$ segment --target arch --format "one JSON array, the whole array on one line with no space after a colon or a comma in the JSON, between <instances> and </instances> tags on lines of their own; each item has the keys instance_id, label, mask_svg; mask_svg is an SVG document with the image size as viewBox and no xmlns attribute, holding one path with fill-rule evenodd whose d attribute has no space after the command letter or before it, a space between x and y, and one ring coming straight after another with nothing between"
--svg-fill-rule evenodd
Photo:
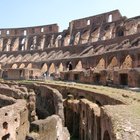
<instances>
[{"instance_id":1,"label":"arch","mask_svg":"<svg viewBox=\"0 0 140 140\"><path fill-rule=\"evenodd\" d=\"M45 63L43 63L41 67L41 72L43 73L47 72L48 68L48 65Z\"/></svg>"},{"instance_id":2,"label":"arch","mask_svg":"<svg viewBox=\"0 0 140 140\"><path fill-rule=\"evenodd\" d=\"M10 50L11 51L16 51L17 47L18 49L18 44L19 44L17 40L18 39L14 37L11 39Z\"/></svg>"},{"instance_id":3,"label":"arch","mask_svg":"<svg viewBox=\"0 0 140 140\"><path fill-rule=\"evenodd\" d=\"M27 66L27 68L31 69L32 67L32 63L29 63Z\"/></svg>"},{"instance_id":4,"label":"arch","mask_svg":"<svg viewBox=\"0 0 140 140\"><path fill-rule=\"evenodd\" d=\"M125 30L125 35L131 35L137 33L137 21L135 19L131 19L124 24Z\"/></svg>"},{"instance_id":5,"label":"arch","mask_svg":"<svg viewBox=\"0 0 140 140\"><path fill-rule=\"evenodd\" d=\"M80 36L80 32L79 32L75 35L74 44L74 45L78 45L79 44Z\"/></svg>"},{"instance_id":6,"label":"arch","mask_svg":"<svg viewBox=\"0 0 140 140\"><path fill-rule=\"evenodd\" d=\"M49 74L55 73L56 71L54 63L52 63L49 68L48 73L49 71Z\"/></svg>"},{"instance_id":7,"label":"arch","mask_svg":"<svg viewBox=\"0 0 140 140\"><path fill-rule=\"evenodd\" d=\"M113 29L111 25L106 25L104 29L104 36L103 34L102 40L111 39L112 35L112 29Z\"/></svg>"},{"instance_id":8,"label":"arch","mask_svg":"<svg viewBox=\"0 0 140 140\"><path fill-rule=\"evenodd\" d=\"M96 66L97 69L105 69L105 62L104 58L101 58L98 62Z\"/></svg>"},{"instance_id":9,"label":"arch","mask_svg":"<svg viewBox=\"0 0 140 140\"><path fill-rule=\"evenodd\" d=\"M28 48L26 49L30 50L34 50L35 47L34 42L34 37L29 37L28 40Z\"/></svg>"},{"instance_id":10,"label":"arch","mask_svg":"<svg viewBox=\"0 0 140 140\"><path fill-rule=\"evenodd\" d=\"M83 66L82 68L82 63L83 62L79 61L78 62L75 69L78 70L82 70Z\"/></svg>"},{"instance_id":11,"label":"arch","mask_svg":"<svg viewBox=\"0 0 140 140\"><path fill-rule=\"evenodd\" d=\"M9 39L5 38L3 40L3 46L2 51L6 51L7 50L7 46L8 40Z\"/></svg>"},{"instance_id":12,"label":"arch","mask_svg":"<svg viewBox=\"0 0 140 140\"><path fill-rule=\"evenodd\" d=\"M110 137L110 136L107 130L104 132L103 140L111 140Z\"/></svg>"},{"instance_id":13,"label":"arch","mask_svg":"<svg viewBox=\"0 0 140 140\"><path fill-rule=\"evenodd\" d=\"M124 36L124 27L119 26L119 27L116 28L116 37Z\"/></svg>"},{"instance_id":14,"label":"arch","mask_svg":"<svg viewBox=\"0 0 140 140\"><path fill-rule=\"evenodd\" d=\"M18 68L18 65L17 64L13 64L11 68L14 69Z\"/></svg>"},{"instance_id":15,"label":"arch","mask_svg":"<svg viewBox=\"0 0 140 140\"><path fill-rule=\"evenodd\" d=\"M72 70L73 69L73 65L71 61L70 61L66 63L66 66L67 70Z\"/></svg>"},{"instance_id":16,"label":"arch","mask_svg":"<svg viewBox=\"0 0 140 140\"><path fill-rule=\"evenodd\" d=\"M62 35L58 35L55 41L55 47L60 47L61 45L61 41Z\"/></svg>"},{"instance_id":17,"label":"arch","mask_svg":"<svg viewBox=\"0 0 140 140\"><path fill-rule=\"evenodd\" d=\"M80 43L82 44L87 43L89 38L90 32L90 30L86 30L82 33Z\"/></svg>"},{"instance_id":18,"label":"arch","mask_svg":"<svg viewBox=\"0 0 140 140\"><path fill-rule=\"evenodd\" d=\"M98 27L94 27L91 32L90 41L90 42L94 42L98 41L100 34L100 28Z\"/></svg>"},{"instance_id":19,"label":"arch","mask_svg":"<svg viewBox=\"0 0 140 140\"><path fill-rule=\"evenodd\" d=\"M41 36L40 35L37 39L37 49L43 50L44 49L45 39L45 35Z\"/></svg>"},{"instance_id":20,"label":"arch","mask_svg":"<svg viewBox=\"0 0 140 140\"><path fill-rule=\"evenodd\" d=\"M22 51L25 50L25 46L26 38L24 38L20 39L19 51L20 50Z\"/></svg>"},{"instance_id":21,"label":"arch","mask_svg":"<svg viewBox=\"0 0 140 140\"><path fill-rule=\"evenodd\" d=\"M6 50L4 51L10 51L11 45L11 39L8 39L7 43L6 44Z\"/></svg>"},{"instance_id":22,"label":"arch","mask_svg":"<svg viewBox=\"0 0 140 140\"><path fill-rule=\"evenodd\" d=\"M59 72L60 72L64 71L64 67L62 63L60 63L58 70L59 68Z\"/></svg>"},{"instance_id":23,"label":"arch","mask_svg":"<svg viewBox=\"0 0 140 140\"><path fill-rule=\"evenodd\" d=\"M134 67L133 66L133 60L131 56L130 55L126 55L128 56L122 58L121 61L121 68L125 69L130 68Z\"/></svg>"},{"instance_id":24,"label":"arch","mask_svg":"<svg viewBox=\"0 0 140 140\"><path fill-rule=\"evenodd\" d=\"M107 68L110 69L115 69L113 68L118 67L118 61L116 57L114 55L114 57L110 59L109 64Z\"/></svg>"},{"instance_id":25,"label":"arch","mask_svg":"<svg viewBox=\"0 0 140 140\"><path fill-rule=\"evenodd\" d=\"M64 43L63 44L64 46L68 46L70 43L70 35L68 33L64 38Z\"/></svg>"},{"instance_id":26,"label":"arch","mask_svg":"<svg viewBox=\"0 0 140 140\"><path fill-rule=\"evenodd\" d=\"M25 68L25 64L23 63L21 64L20 64L19 68Z\"/></svg>"},{"instance_id":27,"label":"arch","mask_svg":"<svg viewBox=\"0 0 140 140\"><path fill-rule=\"evenodd\" d=\"M25 43L26 38L23 38L21 41L21 45L24 45Z\"/></svg>"}]
</instances>

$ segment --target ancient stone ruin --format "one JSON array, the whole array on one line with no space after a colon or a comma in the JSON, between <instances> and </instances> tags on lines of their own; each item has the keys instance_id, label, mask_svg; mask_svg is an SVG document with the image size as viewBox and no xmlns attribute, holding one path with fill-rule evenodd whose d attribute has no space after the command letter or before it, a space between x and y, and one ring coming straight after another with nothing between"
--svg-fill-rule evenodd
<instances>
[{"instance_id":1,"label":"ancient stone ruin","mask_svg":"<svg viewBox=\"0 0 140 140\"><path fill-rule=\"evenodd\" d=\"M68 29L60 32L57 24L23 28L0 29L0 89L0 139L3 140L140 140L140 96L139 92L140 84L140 24L140 17L128 18L121 15L118 9L110 12L81 19L70 21Z\"/></svg>"}]
</instances>

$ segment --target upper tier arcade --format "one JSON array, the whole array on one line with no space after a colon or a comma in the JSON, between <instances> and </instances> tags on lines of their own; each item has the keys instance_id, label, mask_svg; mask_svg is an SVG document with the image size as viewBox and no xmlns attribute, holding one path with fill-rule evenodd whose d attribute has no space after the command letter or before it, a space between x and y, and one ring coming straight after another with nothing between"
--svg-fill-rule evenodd
<instances>
[{"instance_id":1,"label":"upper tier arcade","mask_svg":"<svg viewBox=\"0 0 140 140\"><path fill-rule=\"evenodd\" d=\"M102 14L94 16L76 20L70 21L68 29L65 30L61 32L59 32L59 28L57 24L48 25L44 26L41 26L22 28L0 29L0 52L4 52L13 53L13 51L22 51L41 50L45 50L49 48L54 48L66 46L69 47L74 46L85 45L89 45L95 42L100 42L106 40L111 40L115 38L120 38L124 36L130 36L128 35L138 34L140 31L140 17L136 17L129 19L125 18L127 17L122 17L122 16L118 10L113 11Z\"/></svg>"},{"instance_id":2,"label":"upper tier arcade","mask_svg":"<svg viewBox=\"0 0 140 140\"><path fill-rule=\"evenodd\" d=\"M57 24L52 24L50 25L38 26L32 27L16 28L10 28L0 29L0 36L3 37L18 36L27 36L39 34L44 34L53 33L57 33L59 29L59 28Z\"/></svg>"},{"instance_id":3,"label":"upper tier arcade","mask_svg":"<svg viewBox=\"0 0 140 140\"><path fill-rule=\"evenodd\" d=\"M70 23L70 27L73 27L73 29L78 29L86 27L89 25L95 25L93 26L98 25L100 25L104 23L113 22L119 20L121 20L123 18L119 11L117 10L113 10L115 11L112 11L105 13L94 16L88 17L82 19L74 20L71 22Z\"/></svg>"}]
</instances>

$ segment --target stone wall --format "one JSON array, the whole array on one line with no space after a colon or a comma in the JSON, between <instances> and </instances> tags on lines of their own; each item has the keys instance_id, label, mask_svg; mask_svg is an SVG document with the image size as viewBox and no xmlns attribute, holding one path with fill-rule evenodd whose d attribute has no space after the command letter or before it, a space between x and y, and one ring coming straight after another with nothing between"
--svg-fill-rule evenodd
<instances>
[{"instance_id":1,"label":"stone wall","mask_svg":"<svg viewBox=\"0 0 140 140\"><path fill-rule=\"evenodd\" d=\"M114 10L109 12L98 15L72 21L69 25L68 29L58 33L58 27L56 24L36 27L32 27L20 29L0 29L1 33L0 46L0 59L1 67L3 70L2 78L4 78L5 73L12 68L13 69L25 68L30 69L40 69L42 73L40 74L46 74L49 76L56 76L57 78L60 76L60 72L69 70L69 63L73 71L80 71L93 69L97 69L97 71L120 70L131 69L139 67L140 53L139 55L140 34L139 30L140 18L139 16L129 19L122 16L118 10ZM102 77L100 83L104 85L106 84L105 73L101 73ZM137 82L136 85L140 85ZM88 77L89 80L93 80L91 79Z\"/></svg>"},{"instance_id":2,"label":"stone wall","mask_svg":"<svg viewBox=\"0 0 140 140\"><path fill-rule=\"evenodd\" d=\"M57 90L44 85L30 84L19 84L15 82L1 82L0 85L0 101L1 122L0 126L2 130L0 134L2 140L3 139L8 138L12 140L23 140L27 139L34 138L36 139L35 135L31 134L34 133L34 129L32 129L32 124L37 124L35 126L40 128L36 134L38 140L45 140L46 137L51 140L57 138L61 140L69 140L70 137L66 127L64 127L64 120L63 103L62 96ZM49 125L46 129L46 124ZM58 114L56 115L53 114Z\"/></svg>"},{"instance_id":3,"label":"stone wall","mask_svg":"<svg viewBox=\"0 0 140 140\"><path fill-rule=\"evenodd\" d=\"M59 116L55 115L53 115L43 120L38 120L31 123L31 128L32 134L31 132L30 137L32 137L36 139L37 140L46 140L44 139L51 140L70 140L70 136L66 128L64 128L62 124L62 120ZM37 133L37 135L34 134Z\"/></svg>"},{"instance_id":4,"label":"stone wall","mask_svg":"<svg viewBox=\"0 0 140 140\"><path fill-rule=\"evenodd\" d=\"M89 139L94 140L99 140L100 138L101 132L100 115L100 109L97 104L95 104L91 102L86 99L76 100L72 99L68 99L64 102L65 112L66 125L71 133L71 135L75 138L79 138L81 140L85 140Z\"/></svg>"},{"instance_id":5,"label":"stone wall","mask_svg":"<svg viewBox=\"0 0 140 140\"><path fill-rule=\"evenodd\" d=\"M17 100L17 102L10 106L7 106L0 109L1 115L0 124L1 130L0 135L2 140L3 139L7 136L8 137L12 140L13 139L17 140L21 139L19 140L24 140L26 136L29 132L29 127L28 114L28 110L26 106L26 102L23 100Z\"/></svg>"}]
</instances>

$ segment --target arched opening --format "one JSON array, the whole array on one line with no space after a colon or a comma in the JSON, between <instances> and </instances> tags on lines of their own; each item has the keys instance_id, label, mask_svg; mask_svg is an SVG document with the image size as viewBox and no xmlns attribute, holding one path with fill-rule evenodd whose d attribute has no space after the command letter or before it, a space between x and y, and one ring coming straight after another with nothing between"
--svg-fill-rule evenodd
<instances>
[{"instance_id":1,"label":"arched opening","mask_svg":"<svg viewBox=\"0 0 140 140\"><path fill-rule=\"evenodd\" d=\"M29 63L27 66L27 68L31 69L32 67L32 63Z\"/></svg>"},{"instance_id":2,"label":"arched opening","mask_svg":"<svg viewBox=\"0 0 140 140\"><path fill-rule=\"evenodd\" d=\"M29 37L28 40L28 50L34 50L36 47L36 36L31 36L33 37Z\"/></svg>"},{"instance_id":3,"label":"arched opening","mask_svg":"<svg viewBox=\"0 0 140 140\"><path fill-rule=\"evenodd\" d=\"M62 35L58 35L58 36L55 41L55 47L60 47L61 45L61 41Z\"/></svg>"},{"instance_id":4,"label":"arched opening","mask_svg":"<svg viewBox=\"0 0 140 140\"><path fill-rule=\"evenodd\" d=\"M18 71L20 72L20 78L23 78L24 74L23 70Z\"/></svg>"},{"instance_id":5,"label":"arched opening","mask_svg":"<svg viewBox=\"0 0 140 140\"><path fill-rule=\"evenodd\" d=\"M91 31L90 42L94 42L98 41L100 34L100 28L98 27L96 27Z\"/></svg>"},{"instance_id":6,"label":"arched opening","mask_svg":"<svg viewBox=\"0 0 140 140\"><path fill-rule=\"evenodd\" d=\"M76 70L82 70L82 63L83 62L79 61L76 66Z\"/></svg>"},{"instance_id":7,"label":"arched opening","mask_svg":"<svg viewBox=\"0 0 140 140\"><path fill-rule=\"evenodd\" d=\"M62 72L64 69L63 65L64 64L60 63L59 68L59 72Z\"/></svg>"},{"instance_id":8,"label":"arched opening","mask_svg":"<svg viewBox=\"0 0 140 140\"><path fill-rule=\"evenodd\" d=\"M48 67L46 63L43 63L41 67L41 71L42 73L46 73L48 69Z\"/></svg>"},{"instance_id":9,"label":"arched opening","mask_svg":"<svg viewBox=\"0 0 140 140\"><path fill-rule=\"evenodd\" d=\"M111 140L110 137L110 136L107 130L104 132L103 140Z\"/></svg>"},{"instance_id":10,"label":"arched opening","mask_svg":"<svg viewBox=\"0 0 140 140\"><path fill-rule=\"evenodd\" d=\"M119 37L124 36L124 31L123 27L118 27L116 30L116 37Z\"/></svg>"},{"instance_id":11,"label":"arched opening","mask_svg":"<svg viewBox=\"0 0 140 140\"><path fill-rule=\"evenodd\" d=\"M128 56L122 58L121 61L121 68L125 69L130 68L134 67L133 66L133 60L131 56L130 55L126 55Z\"/></svg>"},{"instance_id":12,"label":"arched opening","mask_svg":"<svg viewBox=\"0 0 140 140\"><path fill-rule=\"evenodd\" d=\"M74 45L78 45L80 38L80 32L78 32L75 36Z\"/></svg>"},{"instance_id":13,"label":"arched opening","mask_svg":"<svg viewBox=\"0 0 140 140\"><path fill-rule=\"evenodd\" d=\"M18 68L18 65L17 64L13 64L11 68L14 69Z\"/></svg>"},{"instance_id":14,"label":"arched opening","mask_svg":"<svg viewBox=\"0 0 140 140\"><path fill-rule=\"evenodd\" d=\"M21 42L22 46L25 42L25 38L23 38Z\"/></svg>"},{"instance_id":15,"label":"arched opening","mask_svg":"<svg viewBox=\"0 0 140 140\"><path fill-rule=\"evenodd\" d=\"M120 77L119 76L120 80L120 85L124 85L127 86L128 84L128 74L126 73L122 73L119 75Z\"/></svg>"},{"instance_id":16,"label":"arched opening","mask_svg":"<svg viewBox=\"0 0 140 140\"><path fill-rule=\"evenodd\" d=\"M102 57L97 64L96 67L98 69L105 69L105 61Z\"/></svg>"},{"instance_id":17,"label":"arched opening","mask_svg":"<svg viewBox=\"0 0 140 140\"><path fill-rule=\"evenodd\" d=\"M100 81L101 77L100 73L94 73L93 75L93 79L94 83L98 85L99 83L100 85Z\"/></svg>"},{"instance_id":18,"label":"arched opening","mask_svg":"<svg viewBox=\"0 0 140 140\"><path fill-rule=\"evenodd\" d=\"M112 15L111 13L108 17L108 22L112 22Z\"/></svg>"},{"instance_id":19,"label":"arched opening","mask_svg":"<svg viewBox=\"0 0 140 140\"><path fill-rule=\"evenodd\" d=\"M106 25L108 26L105 26L104 30L104 34L102 38L102 40L110 39L112 36L112 29L110 25Z\"/></svg>"},{"instance_id":20,"label":"arched opening","mask_svg":"<svg viewBox=\"0 0 140 140\"><path fill-rule=\"evenodd\" d=\"M14 38L13 40L12 38L11 50L13 51L17 51L19 46L19 38Z\"/></svg>"},{"instance_id":21,"label":"arched opening","mask_svg":"<svg viewBox=\"0 0 140 140\"><path fill-rule=\"evenodd\" d=\"M89 38L90 32L90 30L86 30L82 33L80 43L83 44L87 43Z\"/></svg>"},{"instance_id":22,"label":"arched opening","mask_svg":"<svg viewBox=\"0 0 140 140\"><path fill-rule=\"evenodd\" d=\"M25 68L25 64L23 63L18 67L21 68Z\"/></svg>"},{"instance_id":23,"label":"arched opening","mask_svg":"<svg viewBox=\"0 0 140 140\"><path fill-rule=\"evenodd\" d=\"M70 43L70 35L66 35L64 39L64 46L68 46Z\"/></svg>"},{"instance_id":24,"label":"arched opening","mask_svg":"<svg viewBox=\"0 0 140 140\"><path fill-rule=\"evenodd\" d=\"M54 74L56 70L55 67L54 63L52 63L49 68L49 75L53 74L53 72Z\"/></svg>"},{"instance_id":25,"label":"arched opening","mask_svg":"<svg viewBox=\"0 0 140 140\"><path fill-rule=\"evenodd\" d=\"M25 40L27 39L23 38L21 41L20 47L21 46L19 49L19 50L23 50L21 51L25 50Z\"/></svg>"},{"instance_id":26,"label":"arched opening","mask_svg":"<svg viewBox=\"0 0 140 140\"><path fill-rule=\"evenodd\" d=\"M118 67L118 61L116 57L113 57L110 61L108 67L106 68L110 69L113 69Z\"/></svg>"},{"instance_id":27,"label":"arched opening","mask_svg":"<svg viewBox=\"0 0 140 140\"><path fill-rule=\"evenodd\" d=\"M11 45L11 39L8 39L8 40L6 44L6 51L10 51Z\"/></svg>"},{"instance_id":28,"label":"arched opening","mask_svg":"<svg viewBox=\"0 0 140 140\"><path fill-rule=\"evenodd\" d=\"M67 63L67 70L72 70L73 68L72 62L71 61Z\"/></svg>"}]
</instances>

